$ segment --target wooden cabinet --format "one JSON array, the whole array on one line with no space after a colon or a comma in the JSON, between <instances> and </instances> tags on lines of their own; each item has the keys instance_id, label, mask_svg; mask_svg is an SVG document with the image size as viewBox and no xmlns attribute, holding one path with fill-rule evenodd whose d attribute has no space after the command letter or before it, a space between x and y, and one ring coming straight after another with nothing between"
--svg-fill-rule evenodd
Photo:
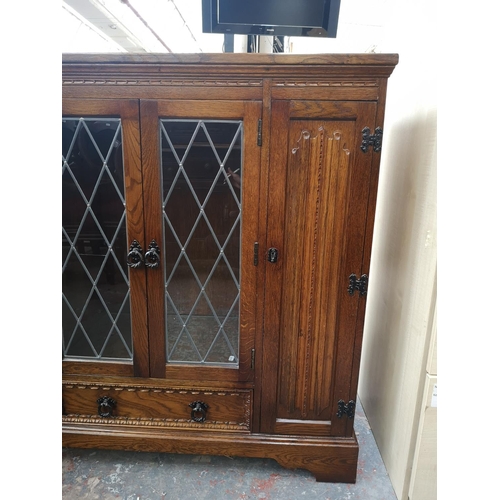
<instances>
[{"instance_id":1,"label":"wooden cabinet","mask_svg":"<svg viewBox=\"0 0 500 500\"><path fill-rule=\"evenodd\" d=\"M273 458L286 467L309 469L320 481L355 482L358 450L353 424L377 186L387 79L397 63L397 55L298 55L221 54L217 55L65 55L63 63L63 445L71 446Z\"/></svg>"}]
</instances>

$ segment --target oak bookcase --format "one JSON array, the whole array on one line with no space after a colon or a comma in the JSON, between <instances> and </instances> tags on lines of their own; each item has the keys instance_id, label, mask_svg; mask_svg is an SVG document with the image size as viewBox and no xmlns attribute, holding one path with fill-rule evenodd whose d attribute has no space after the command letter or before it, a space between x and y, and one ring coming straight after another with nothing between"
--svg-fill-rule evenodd
<instances>
[{"instance_id":1,"label":"oak bookcase","mask_svg":"<svg viewBox=\"0 0 500 500\"><path fill-rule=\"evenodd\" d=\"M359 448L353 427L379 169L387 80L399 60L396 54L274 55L261 54L63 55L62 74L63 148L63 446L273 458L285 467L308 469L320 481L355 482Z\"/></svg>"}]
</instances>

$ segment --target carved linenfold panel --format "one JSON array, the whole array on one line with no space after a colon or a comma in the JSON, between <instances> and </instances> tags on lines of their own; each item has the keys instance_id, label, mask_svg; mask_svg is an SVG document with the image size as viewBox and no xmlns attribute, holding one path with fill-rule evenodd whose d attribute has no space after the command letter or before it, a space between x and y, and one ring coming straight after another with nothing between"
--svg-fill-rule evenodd
<instances>
[{"instance_id":1,"label":"carved linenfold panel","mask_svg":"<svg viewBox=\"0 0 500 500\"><path fill-rule=\"evenodd\" d=\"M354 128L353 122L328 120L302 121L293 119L290 123L289 141L290 147L287 174L285 245L283 254L295 256L284 263L282 325L280 379L278 418L288 419L329 420L333 411L331 396L333 386L332 361L334 353L336 311L331 309L336 302L338 284L332 277L338 276L339 258L346 212L345 193L348 184L351 144Z\"/></svg>"},{"instance_id":2,"label":"carved linenfold panel","mask_svg":"<svg viewBox=\"0 0 500 500\"><path fill-rule=\"evenodd\" d=\"M218 79L163 79L152 78L148 79L125 78L115 78L109 77L104 79L103 78L97 79L65 78L62 82L63 85L93 85L120 86L182 86L205 87L258 87L262 86L262 79L253 79L249 80L243 79L228 79L224 80Z\"/></svg>"},{"instance_id":3,"label":"carved linenfold panel","mask_svg":"<svg viewBox=\"0 0 500 500\"><path fill-rule=\"evenodd\" d=\"M337 130L333 131L329 137L323 126L320 126L317 131L313 131L317 134L311 137L312 131L307 129L301 130L299 139L296 142L296 146L291 149L291 154L297 154L301 146L304 146L306 141L312 140L313 142L319 138L320 144L320 163L318 164L318 168L321 169L321 160L325 151L325 144L332 140L340 141L342 137L341 131ZM345 143L343 146L343 150L345 154L349 154L351 152L347 149ZM325 134L327 135L325 143Z\"/></svg>"}]
</instances>

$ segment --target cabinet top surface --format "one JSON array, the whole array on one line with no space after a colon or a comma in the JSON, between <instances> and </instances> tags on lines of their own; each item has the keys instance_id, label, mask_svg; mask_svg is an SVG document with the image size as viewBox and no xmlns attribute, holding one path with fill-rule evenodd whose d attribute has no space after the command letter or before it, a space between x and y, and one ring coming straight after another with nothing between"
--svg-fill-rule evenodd
<instances>
[{"instance_id":1,"label":"cabinet top surface","mask_svg":"<svg viewBox=\"0 0 500 500\"><path fill-rule=\"evenodd\" d=\"M376 54L372 53L348 54L253 54L226 53L220 54L208 54L204 53L190 54L134 54L97 53L93 54L62 54L62 64L135 64L198 65L202 64L213 65L281 65L286 66L301 65L372 65L395 66L398 62L398 54Z\"/></svg>"}]
</instances>

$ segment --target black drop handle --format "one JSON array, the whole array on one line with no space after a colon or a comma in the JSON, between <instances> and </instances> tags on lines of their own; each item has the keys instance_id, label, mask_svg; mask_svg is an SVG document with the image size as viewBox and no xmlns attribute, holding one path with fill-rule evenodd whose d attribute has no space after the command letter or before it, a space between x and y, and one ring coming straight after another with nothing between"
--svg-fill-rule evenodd
<instances>
[{"instance_id":1,"label":"black drop handle","mask_svg":"<svg viewBox=\"0 0 500 500\"><path fill-rule=\"evenodd\" d=\"M144 258L146 267L151 268L158 268L160 264L160 250L157 242L153 239L149 245L148 250L146 253Z\"/></svg>"},{"instance_id":2,"label":"black drop handle","mask_svg":"<svg viewBox=\"0 0 500 500\"><path fill-rule=\"evenodd\" d=\"M113 411L116 406L116 401L108 396L104 396L97 399L98 409L98 415L105 418L109 418L113 416Z\"/></svg>"},{"instance_id":3,"label":"black drop handle","mask_svg":"<svg viewBox=\"0 0 500 500\"><path fill-rule=\"evenodd\" d=\"M140 245L137 240L133 240L133 241L130 247L129 252L127 255L127 265L132 268L137 268L141 266L143 262L143 251Z\"/></svg>"}]
</instances>

